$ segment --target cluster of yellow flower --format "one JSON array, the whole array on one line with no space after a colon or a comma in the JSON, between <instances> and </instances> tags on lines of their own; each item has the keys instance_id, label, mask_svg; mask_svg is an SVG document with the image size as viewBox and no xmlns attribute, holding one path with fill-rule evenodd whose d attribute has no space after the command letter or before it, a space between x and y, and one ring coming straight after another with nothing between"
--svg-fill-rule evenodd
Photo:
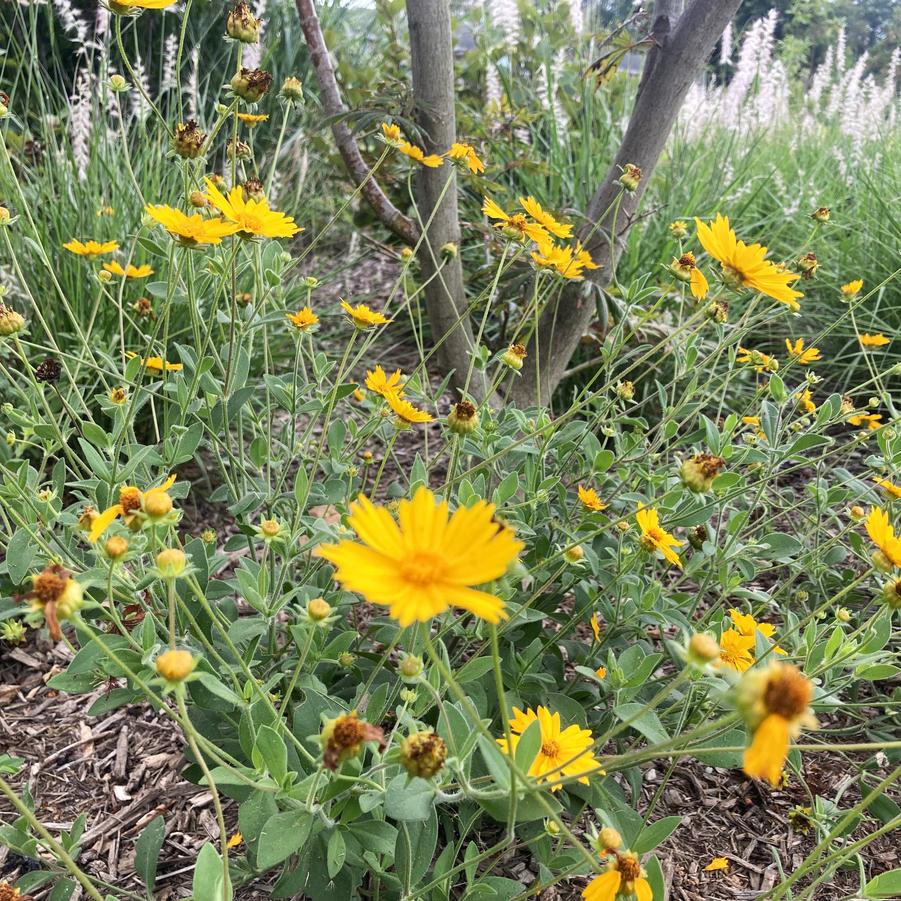
<instances>
[{"instance_id":1,"label":"cluster of yellow flower","mask_svg":"<svg viewBox=\"0 0 901 901\"><path fill-rule=\"evenodd\" d=\"M391 123L383 123L381 126L384 139L387 144L420 164L429 168L439 168L444 165L445 159L456 160L463 162L472 174L482 174L485 170L485 165L472 145L455 141L444 155L432 154L426 154L422 148L404 139L399 125Z\"/></svg>"}]
</instances>

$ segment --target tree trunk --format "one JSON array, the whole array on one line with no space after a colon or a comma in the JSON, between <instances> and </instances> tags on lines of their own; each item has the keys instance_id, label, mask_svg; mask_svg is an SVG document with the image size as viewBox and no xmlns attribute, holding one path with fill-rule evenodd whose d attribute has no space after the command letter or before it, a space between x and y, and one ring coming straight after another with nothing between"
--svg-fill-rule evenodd
<instances>
[{"instance_id":1,"label":"tree trunk","mask_svg":"<svg viewBox=\"0 0 901 901\"><path fill-rule=\"evenodd\" d=\"M467 304L460 256L443 257L441 247L452 242L459 250L460 236L455 168L448 160L441 168L418 167L415 184L418 213L424 235L418 254L433 342L438 348L439 364L444 372L453 372L452 383L459 392L463 390L475 345ZM411 49L412 77L416 121L423 131L426 153L444 154L456 140L454 61L449 0L406 0ZM467 391L478 401L484 398L487 388L483 374L475 369Z\"/></svg>"},{"instance_id":2,"label":"tree trunk","mask_svg":"<svg viewBox=\"0 0 901 901\"><path fill-rule=\"evenodd\" d=\"M715 44L741 4L741 0L693 0L676 23L679 0L657 0L652 29L655 45L648 54L628 127L614 161L586 210L588 224L582 230L582 237L595 262L603 268L592 271L588 277L596 286L608 284L636 213L641 195L665 146L691 83L700 75ZM541 314L537 330L529 346L529 356L512 392L517 404L548 403L580 341L596 314L595 291L587 282L564 291ZM618 180L627 163L640 166L643 175L636 191L623 193Z\"/></svg>"}]
</instances>

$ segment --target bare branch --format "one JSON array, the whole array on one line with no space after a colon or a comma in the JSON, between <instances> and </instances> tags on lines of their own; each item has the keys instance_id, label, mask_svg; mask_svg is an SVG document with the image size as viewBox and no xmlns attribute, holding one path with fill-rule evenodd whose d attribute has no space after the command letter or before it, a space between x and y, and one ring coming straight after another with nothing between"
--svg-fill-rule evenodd
<instances>
[{"instance_id":1,"label":"bare branch","mask_svg":"<svg viewBox=\"0 0 901 901\"><path fill-rule=\"evenodd\" d=\"M343 102L313 0L295 0L301 26L310 52L311 61L315 72L324 110L332 120L331 128L335 141L349 174L382 223L396 235L408 244L413 245L418 241L420 232L416 223L395 207L379 186L362 156L352 133L341 116L348 111Z\"/></svg>"}]
</instances>

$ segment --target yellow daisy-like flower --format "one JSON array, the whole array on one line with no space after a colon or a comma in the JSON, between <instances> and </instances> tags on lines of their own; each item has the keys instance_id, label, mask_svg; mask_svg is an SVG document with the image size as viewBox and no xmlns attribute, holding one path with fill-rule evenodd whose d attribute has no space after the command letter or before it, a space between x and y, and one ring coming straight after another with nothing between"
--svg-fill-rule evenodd
<instances>
[{"instance_id":1,"label":"yellow daisy-like flower","mask_svg":"<svg viewBox=\"0 0 901 901\"><path fill-rule=\"evenodd\" d=\"M802 337L793 342L786 337L785 342L786 349L789 355L795 358L798 363L805 365L818 361L822 359L822 355L819 349L815 347L805 348L805 342Z\"/></svg>"},{"instance_id":2,"label":"yellow daisy-like flower","mask_svg":"<svg viewBox=\"0 0 901 901\"><path fill-rule=\"evenodd\" d=\"M392 320L373 310L365 304L360 304L355 307L351 306L348 302L341 300L341 307L350 318L355 326L360 329L367 329L376 326L390 323Z\"/></svg>"},{"instance_id":3,"label":"yellow daisy-like flower","mask_svg":"<svg viewBox=\"0 0 901 901\"><path fill-rule=\"evenodd\" d=\"M710 872L724 870L728 869L729 865L728 859L724 857L716 857L711 860L709 864L704 867L705 871Z\"/></svg>"},{"instance_id":4,"label":"yellow daisy-like flower","mask_svg":"<svg viewBox=\"0 0 901 901\"><path fill-rule=\"evenodd\" d=\"M397 149L402 153L420 164L430 168L438 168L442 166L444 162L444 158L436 154L426 154L422 148L405 140L400 140L396 145Z\"/></svg>"},{"instance_id":5,"label":"yellow daisy-like flower","mask_svg":"<svg viewBox=\"0 0 901 901\"><path fill-rule=\"evenodd\" d=\"M552 243L549 234L543 225L529 220L525 215L517 213L512 215L507 214L498 204L489 197L483 198L482 212L490 219L495 220L495 226L516 240L525 241L529 240L538 243Z\"/></svg>"},{"instance_id":6,"label":"yellow daisy-like flower","mask_svg":"<svg viewBox=\"0 0 901 901\"><path fill-rule=\"evenodd\" d=\"M684 542L678 540L660 526L657 508L641 508L636 513L636 519L642 533L641 542L645 549L651 551L659 551L667 561L681 568L683 564L680 558L673 548L682 546Z\"/></svg>"},{"instance_id":7,"label":"yellow daisy-like flower","mask_svg":"<svg viewBox=\"0 0 901 901\"><path fill-rule=\"evenodd\" d=\"M167 492L176 481L177 475L173 474L161 485L142 491L135 486L127 485L120 488L118 503L114 504L98 515L92 521L88 539L91 543L95 543L116 518L121 517L126 525L131 525L137 514L144 509L149 502L153 504L156 497L168 496Z\"/></svg>"},{"instance_id":8,"label":"yellow daisy-like flower","mask_svg":"<svg viewBox=\"0 0 901 901\"><path fill-rule=\"evenodd\" d=\"M291 237L304 229L294 223L294 219L281 212L271 210L266 200L245 199L243 187L237 185L231 189L227 198L221 193L211 179L205 179L209 201L223 216L226 220L236 224L241 237L255 237L278 238Z\"/></svg>"},{"instance_id":9,"label":"yellow daisy-like flower","mask_svg":"<svg viewBox=\"0 0 901 901\"><path fill-rule=\"evenodd\" d=\"M638 901L653 901L653 891L637 856L632 851L614 852L607 865L609 869L592 880L582 893L582 898L586 901Z\"/></svg>"},{"instance_id":10,"label":"yellow daisy-like flower","mask_svg":"<svg viewBox=\"0 0 901 901\"><path fill-rule=\"evenodd\" d=\"M303 333L308 332L319 323L319 317L313 312L309 306L306 306L294 313L286 313L286 317L291 324L299 331Z\"/></svg>"},{"instance_id":11,"label":"yellow daisy-like flower","mask_svg":"<svg viewBox=\"0 0 901 901\"><path fill-rule=\"evenodd\" d=\"M594 488L586 488L579 484L578 489L578 495L579 499L585 508L594 511L603 511L608 506L601 501L599 496Z\"/></svg>"},{"instance_id":12,"label":"yellow daisy-like flower","mask_svg":"<svg viewBox=\"0 0 901 901\"><path fill-rule=\"evenodd\" d=\"M119 245L117 241L98 242L94 240L90 240L83 242L74 239L64 244L63 248L74 254L84 256L91 258L104 254L111 253L119 249Z\"/></svg>"},{"instance_id":13,"label":"yellow daisy-like flower","mask_svg":"<svg viewBox=\"0 0 901 901\"><path fill-rule=\"evenodd\" d=\"M367 372L364 385L371 391L387 399L390 394L401 399L404 393L403 391L402 374L400 369L395 370L389 377L380 365L377 365L374 370Z\"/></svg>"},{"instance_id":14,"label":"yellow daisy-like flower","mask_svg":"<svg viewBox=\"0 0 901 901\"><path fill-rule=\"evenodd\" d=\"M594 673L599 679L603 679L607 676L607 671L606 667L602 665L595 670Z\"/></svg>"},{"instance_id":15,"label":"yellow daisy-like flower","mask_svg":"<svg viewBox=\"0 0 901 901\"><path fill-rule=\"evenodd\" d=\"M753 364L755 371L760 372L768 371L773 372L777 371L779 367L778 362L774 357L757 350L752 350L739 346L738 350L739 354L736 359L740 363Z\"/></svg>"},{"instance_id":16,"label":"yellow daisy-like flower","mask_svg":"<svg viewBox=\"0 0 901 901\"><path fill-rule=\"evenodd\" d=\"M803 391L795 395L802 409L807 413L812 414L816 412L817 408L816 404L812 401L812 394L809 388L805 388Z\"/></svg>"},{"instance_id":17,"label":"yellow daisy-like flower","mask_svg":"<svg viewBox=\"0 0 901 901\"><path fill-rule=\"evenodd\" d=\"M853 297L861 291L864 283L862 279L857 279L842 285L841 288L842 293L847 297Z\"/></svg>"},{"instance_id":18,"label":"yellow daisy-like flower","mask_svg":"<svg viewBox=\"0 0 901 901\"><path fill-rule=\"evenodd\" d=\"M693 252L687 251L679 257L673 259L670 269L679 281L689 282L691 294L698 300L704 299L709 291L709 284L704 274L697 265L695 256Z\"/></svg>"},{"instance_id":19,"label":"yellow daisy-like flower","mask_svg":"<svg viewBox=\"0 0 901 901\"><path fill-rule=\"evenodd\" d=\"M799 735L803 728L817 728L817 722L809 708L813 695L813 685L796 667L779 662L774 662L764 669L752 671L744 676L738 690L737 703L753 735L751 744L745 752L743 766L745 773L752 778L765 779L774 787L779 785L791 740Z\"/></svg>"},{"instance_id":20,"label":"yellow daisy-like flower","mask_svg":"<svg viewBox=\"0 0 901 901\"><path fill-rule=\"evenodd\" d=\"M758 622L752 614L745 614L734 608L730 608L729 612L730 618L738 632L742 635L756 640L756 633L758 632L768 639L773 640L775 632L775 627L772 623ZM784 655L788 652L776 645L773 649L776 653Z\"/></svg>"},{"instance_id":21,"label":"yellow daisy-like flower","mask_svg":"<svg viewBox=\"0 0 901 901\"><path fill-rule=\"evenodd\" d=\"M183 364L164 361L160 356L152 356L140 359L141 364L147 369L159 372L166 371L183 371ZM135 352L128 351L124 354L128 359L132 359L138 356Z\"/></svg>"},{"instance_id":22,"label":"yellow daisy-like flower","mask_svg":"<svg viewBox=\"0 0 901 901\"><path fill-rule=\"evenodd\" d=\"M382 123L381 128L386 141L393 144L399 143L402 139L402 134L400 128L397 124Z\"/></svg>"},{"instance_id":23,"label":"yellow daisy-like flower","mask_svg":"<svg viewBox=\"0 0 901 901\"><path fill-rule=\"evenodd\" d=\"M267 121L269 117L268 114L253 114L244 112L246 113L237 113L238 119L252 128L258 124Z\"/></svg>"},{"instance_id":24,"label":"yellow daisy-like flower","mask_svg":"<svg viewBox=\"0 0 901 901\"><path fill-rule=\"evenodd\" d=\"M870 512L865 523L866 529L869 536L878 549L893 566L901 566L901 539L896 537L894 529L889 520L887 512L879 507L873 507Z\"/></svg>"},{"instance_id":25,"label":"yellow daisy-like flower","mask_svg":"<svg viewBox=\"0 0 901 901\"><path fill-rule=\"evenodd\" d=\"M519 204L529 216L541 225L551 234L559 238L564 239L571 237L573 225L561 222L552 215L543 209L533 196L524 197L519 197Z\"/></svg>"},{"instance_id":26,"label":"yellow daisy-like flower","mask_svg":"<svg viewBox=\"0 0 901 901\"><path fill-rule=\"evenodd\" d=\"M173 236L187 246L208 245L220 244L222 238L234 234L239 230L239 226L232 222L227 222L219 217L207 218L195 213L189 216L179 210L166 205L149 205L145 208L148 215L159 223Z\"/></svg>"},{"instance_id":27,"label":"yellow daisy-like flower","mask_svg":"<svg viewBox=\"0 0 901 901\"><path fill-rule=\"evenodd\" d=\"M532 260L541 268L551 268L560 275L572 281L584 279L583 270L591 270L599 268L593 261L589 254L578 241L574 249L571 245L561 246L555 244L549 239L538 241L538 250L531 253Z\"/></svg>"},{"instance_id":28,"label":"yellow daisy-like flower","mask_svg":"<svg viewBox=\"0 0 901 901\"><path fill-rule=\"evenodd\" d=\"M397 417L398 426L406 426L429 423L434 421L434 417L426 411L421 410L394 392L388 392L383 395L388 404Z\"/></svg>"},{"instance_id":29,"label":"yellow daisy-like flower","mask_svg":"<svg viewBox=\"0 0 901 901\"><path fill-rule=\"evenodd\" d=\"M604 771L597 762L591 750L594 741L591 731L573 724L561 730L561 715L540 705L536 711L530 708L525 711L513 707L514 717L509 721L512 741L512 751L508 747L506 738L497 739L497 743L505 754L514 753L522 735L533 722L538 721L541 735L541 744L538 752L531 764L527 774L541 783L550 784L552 791L557 791L564 787L559 781L566 777L577 777L580 783L589 785L589 775L604 775Z\"/></svg>"},{"instance_id":30,"label":"yellow daisy-like flower","mask_svg":"<svg viewBox=\"0 0 901 901\"><path fill-rule=\"evenodd\" d=\"M452 159L459 159L465 161L469 171L475 174L482 174L485 170L484 162L480 159L475 150L470 144L455 142L448 151L446 156Z\"/></svg>"},{"instance_id":31,"label":"yellow daisy-like flower","mask_svg":"<svg viewBox=\"0 0 901 901\"><path fill-rule=\"evenodd\" d=\"M175 0L110 0L109 5L111 11L116 12L123 10L127 12L133 10L148 9L155 10L167 8L177 1Z\"/></svg>"},{"instance_id":32,"label":"yellow daisy-like flower","mask_svg":"<svg viewBox=\"0 0 901 901\"><path fill-rule=\"evenodd\" d=\"M149 277L154 271L150 265L144 264L140 266L135 266L129 263L125 269L118 262L114 261L103 264L103 269L113 275L128 278L136 279Z\"/></svg>"},{"instance_id":33,"label":"yellow daisy-like flower","mask_svg":"<svg viewBox=\"0 0 901 901\"><path fill-rule=\"evenodd\" d=\"M859 336L859 340L862 347L866 348L875 347L887 346L892 340L881 333L872 334L864 333Z\"/></svg>"},{"instance_id":34,"label":"yellow daisy-like flower","mask_svg":"<svg viewBox=\"0 0 901 901\"><path fill-rule=\"evenodd\" d=\"M755 644L755 637L744 635L736 629L731 628L724 631L719 641L720 649L719 661L723 664L742 673L752 666L755 660L752 651Z\"/></svg>"},{"instance_id":35,"label":"yellow daisy-like flower","mask_svg":"<svg viewBox=\"0 0 901 901\"><path fill-rule=\"evenodd\" d=\"M848 420L849 424L855 427L865 427L869 430L876 430L881 427L882 414L876 413L864 413L851 416Z\"/></svg>"},{"instance_id":36,"label":"yellow daisy-like flower","mask_svg":"<svg viewBox=\"0 0 901 901\"><path fill-rule=\"evenodd\" d=\"M385 508L374 505L362 495L351 506L348 524L364 543L346 540L332 545L321 545L315 553L336 566L335 578L346 590L360 593L370 602L389 607L389 613L402 626L427 621L452 607L460 608L494 624L506 617L503 600L473 587L491 582L504 574L524 546L512 531L494 520L495 506L483 500L468 508L460 508L450 516L446 500L439 502L433 493L422 485L411 500L400 500L397 523Z\"/></svg>"},{"instance_id":37,"label":"yellow daisy-like flower","mask_svg":"<svg viewBox=\"0 0 901 901\"><path fill-rule=\"evenodd\" d=\"M793 310L801 309L796 298L804 297L802 293L791 288L790 283L800 278L799 274L783 270L772 262L765 259L767 248L759 244L748 245L738 239L727 218L718 213L711 225L695 219L698 238L706 251L720 263L727 283L752 289L788 305Z\"/></svg>"},{"instance_id":38,"label":"yellow daisy-like flower","mask_svg":"<svg viewBox=\"0 0 901 901\"><path fill-rule=\"evenodd\" d=\"M873 480L887 495L893 498L901 498L901 486L893 483L890 480L878 477L874 477Z\"/></svg>"}]
</instances>

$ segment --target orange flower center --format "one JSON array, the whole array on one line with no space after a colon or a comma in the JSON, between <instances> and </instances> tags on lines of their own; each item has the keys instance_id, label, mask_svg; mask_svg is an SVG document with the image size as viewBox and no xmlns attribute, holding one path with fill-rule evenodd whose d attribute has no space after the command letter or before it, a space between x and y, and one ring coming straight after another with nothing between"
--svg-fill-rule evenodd
<instances>
[{"instance_id":1,"label":"orange flower center","mask_svg":"<svg viewBox=\"0 0 901 901\"><path fill-rule=\"evenodd\" d=\"M764 704L768 711L788 719L793 719L803 714L810 702L812 695L812 686L808 679L794 666L784 666L768 681L764 696Z\"/></svg>"},{"instance_id":2,"label":"orange flower center","mask_svg":"<svg viewBox=\"0 0 901 901\"><path fill-rule=\"evenodd\" d=\"M548 740L543 743L541 747L541 752L545 757L555 758L560 755L560 748L559 743L553 740Z\"/></svg>"},{"instance_id":3,"label":"orange flower center","mask_svg":"<svg viewBox=\"0 0 901 901\"><path fill-rule=\"evenodd\" d=\"M623 882L631 882L641 876L641 866L637 858L631 854L618 855L617 862L617 868L621 874Z\"/></svg>"},{"instance_id":4,"label":"orange flower center","mask_svg":"<svg viewBox=\"0 0 901 901\"><path fill-rule=\"evenodd\" d=\"M127 514L141 507L142 497L140 490L132 486L125 486L120 491L119 502L125 513Z\"/></svg>"},{"instance_id":5,"label":"orange flower center","mask_svg":"<svg viewBox=\"0 0 901 901\"><path fill-rule=\"evenodd\" d=\"M418 551L401 564L401 573L404 580L418 586L425 586L441 580L444 574L445 566L442 560L436 555L426 551Z\"/></svg>"}]
</instances>

